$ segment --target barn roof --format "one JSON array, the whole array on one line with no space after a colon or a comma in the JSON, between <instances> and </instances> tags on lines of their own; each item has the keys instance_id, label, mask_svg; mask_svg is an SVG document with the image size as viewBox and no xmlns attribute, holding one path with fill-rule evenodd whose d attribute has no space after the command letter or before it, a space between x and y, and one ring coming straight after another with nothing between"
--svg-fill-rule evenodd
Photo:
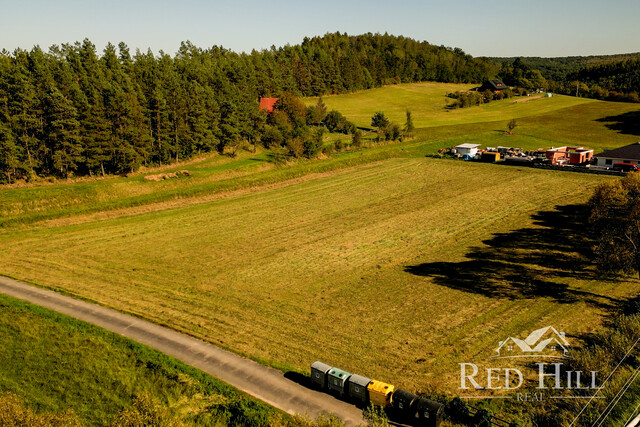
<instances>
[{"instance_id":1,"label":"barn roof","mask_svg":"<svg viewBox=\"0 0 640 427\"><path fill-rule=\"evenodd\" d=\"M602 157L623 159L627 159L640 160L640 142L635 143L615 149L605 151L597 155L597 157Z\"/></svg>"},{"instance_id":2,"label":"barn roof","mask_svg":"<svg viewBox=\"0 0 640 427\"><path fill-rule=\"evenodd\" d=\"M503 90L508 88L508 87L502 80L498 79L492 79L485 81L482 86L482 88L487 89L494 90Z\"/></svg>"},{"instance_id":3,"label":"barn roof","mask_svg":"<svg viewBox=\"0 0 640 427\"><path fill-rule=\"evenodd\" d=\"M274 107L279 98L260 98L260 103L259 108L263 110L266 110L267 113L271 113L274 109Z\"/></svg>"}]
</instances>

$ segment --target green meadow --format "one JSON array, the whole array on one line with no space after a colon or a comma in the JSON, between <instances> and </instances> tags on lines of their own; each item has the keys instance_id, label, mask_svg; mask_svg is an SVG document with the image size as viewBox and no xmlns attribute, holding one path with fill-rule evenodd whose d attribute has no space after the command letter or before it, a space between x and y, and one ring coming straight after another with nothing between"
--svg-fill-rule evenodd
<instances>
[{"instance_id":1,"label":"green meadow","mask_svg":"<svg viewBox=\"0 0 640 427\"><path fill-rule=\"evenodd\" d=\"M533 99L521 102L524 98L518 97L492 102L471 108L461 109L450 109L444 108L454 101L445 96L452 92L469 90L479 85L436 83L414 83L410 84L394 85L349 94L321 97L328 108L338 110L358 126L370 127L371 117L376 111L383 111L390 120L400 124L404 123L407 108L412 112L415 126L419 128L461 124L466 123L478 123L519 118L543 114L578 105L594 102L588 99L563 96L539 99ZM307 104L311 105L317 102L317 98L307 98Z\"/></svg>"},{"instance_id":2,"label":"green meadow","mask_svg":"<svg viewBox=\"0 0 640 427\"><path fill-rule=\"evenodd\" d=\"M597 276L589 257L590 238L584 231L584 203L599 183L612 177L428 158L440 148L467 142L532 149L571 144L603 149L634 143L639 137L628 131L623 117L639 106L558 96L519 103L506 100L460 110L445 110L445 93L468 86L427 83L392 86L359 93L322 98L330 109L336 108L359 126L368 127L372 113L380 110L402 125L407 108L415 115L416 137L395 143L368 143L360 150L347 149L328 158L274 165L268 152L243 151L238 157L210 156L166 168L162 172L186 169L192 176L159 182L144 180L147 171L126 177L5 187L0 193L0 273L91 300L183 331L280 369L305 372L314 359L430 395L457 393L460 362L490 358L499 341L551 324L569 334L576 347L605 324L612 309L640 290L638 282ZM518 122L514 135L505 135L506 122L513 117Z\"/></svg>"}]
</instances>

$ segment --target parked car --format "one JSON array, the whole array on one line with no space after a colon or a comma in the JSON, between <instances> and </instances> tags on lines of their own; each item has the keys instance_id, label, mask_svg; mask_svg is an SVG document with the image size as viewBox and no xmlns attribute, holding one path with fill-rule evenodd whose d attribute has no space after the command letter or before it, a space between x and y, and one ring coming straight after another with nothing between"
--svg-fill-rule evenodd
<instances>
[{"instance_id":1,"label":"parked car","mask_svg":"<svg viewBox=\"0 0 640 427\"><path fill-rule=\"evenodd\" d=\"M635 164L631 163L617 163L613 165L613 169L614 171L625 172L637 172L639 167Z\"/></svg>"}]
</instances>

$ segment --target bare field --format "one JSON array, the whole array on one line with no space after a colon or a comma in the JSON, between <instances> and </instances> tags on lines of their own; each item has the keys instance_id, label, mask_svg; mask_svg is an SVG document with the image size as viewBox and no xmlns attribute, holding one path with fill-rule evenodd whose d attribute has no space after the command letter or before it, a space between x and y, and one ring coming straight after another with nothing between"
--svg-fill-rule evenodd
<instances>
[{"instance_id":1,"label":"bare field","mask_svg":"<svg viewBox=\"0 0 640 427\"><path fill-rule=\"evenodd\" d=\"M599 328L610 305L640 290L639 284L597 280L585 258L589 243L580 232L579 211L574 205L585 201L594 186L605 177L419 158L399 158L332 172L279 188L269 188L212 201L146 213L90 219L83 223L0 231L0 270L3 274L66 291L174 327L275 366L304 371L315 359L417 390L455 391L459 375L457 363L490 357L499 339L550 324L571 334L578 343L582 335Z\"/></svg>"}]
</instances>

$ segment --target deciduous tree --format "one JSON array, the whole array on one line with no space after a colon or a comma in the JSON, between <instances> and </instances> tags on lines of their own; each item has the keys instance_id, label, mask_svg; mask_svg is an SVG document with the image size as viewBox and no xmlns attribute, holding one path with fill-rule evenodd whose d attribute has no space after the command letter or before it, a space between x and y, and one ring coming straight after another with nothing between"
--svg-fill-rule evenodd
<instances>
[{"instance_id":1,"label":"deciduous tree","mask_svg":"<svg viewBox=\"0 0 640 427\"><path fill-rule=\"evenodd\" d=\"M623 272L640 274L640 173L630 173L620 180L606 182L599 185L589 201L590 211L590 221L595 230L597 243L594 249L596 262L599 270L606 273Z\"/></svg>"}]
</instances>

